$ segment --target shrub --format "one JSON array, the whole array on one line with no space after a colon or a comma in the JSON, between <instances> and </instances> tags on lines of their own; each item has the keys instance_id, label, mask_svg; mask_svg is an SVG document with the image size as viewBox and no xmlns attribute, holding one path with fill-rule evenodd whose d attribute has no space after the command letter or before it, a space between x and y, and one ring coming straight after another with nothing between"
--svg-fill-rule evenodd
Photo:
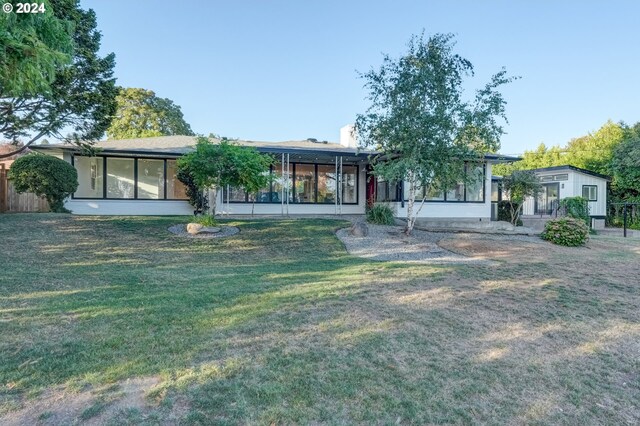
<instances>
[{"instance_id":1,"label":"shrub","mask_svg":"<svg viewBox=\"0 0 640 426\"><path fill-rule=\"evenodd\" d=\"M375 204L368 209L366 215L367 221L374 224L383 225L394 225L395 221L394 215L392 210L389 206L382 204Z\"/></svg>"},{"instance_id":2,"label":"shrub","mask_svg":"<svg viewBox=\"0 0 640 426\"><path fill-rule=\"evenodd\" d=\"M541 236L544 239L559 245L574 247L584 245L589 237L589 228L583 220L569 217L565 217L548 221L545 225L545 229Z\"/></svg>"},{"instance_id":3,"label":"shrub","mask_svg":"<svg viewBox=\"0 0 640 426\"><path fill-rule=\"evenodd\" d=\"M217 221L215 220L214 216L209 214L204 214L206 215L200 215L195 218L195 222L204 226L208 227L212 227L217 225Z\"/></svg>"},{"instance_id":4,"label":"shrub","mask_svg":"<svg viewBox=\"0 0 640 426\"><path fill-rule=\"evenodd\" d=\"M584 198L579 196L577 197L568 197L560 200L559 204L559 208L562 213L566 216L573 218L583 220L589 227L590 219L588 201Z\"/></svg>"},{"instance_id":5,"label":"shrub","mask_svg":"<svg viewBox=\"0 0 640 426\"><path fill-rule=\"evenodd\" d=\"M31 192L47 199L52 212L69 212L64 206L64 200L77 190L78 184L77 171L72 165L61 159L49 155L34 153L19 157L12 165L8 175L18 193Z\"/></svg>"},{"instance_id":6,"label":"shrub","mask_svg":"<svg viewBox=\"0 0 640 426\"><path fill-rule=\"evenodd\" d=\"M502 221L511 222L511 202L507 200L502 201L498 202L498 207L497 220ZM522 220L518 217L517 221L516 226L522 226L523 224ZM520 205L514 202L513 205L514 209L520 209Z\"/></svg>"},{"instance_id":7,"label":"shrub","mask_svg":"<svg viewBox=\"0 0 640 426\"><path fill-rule=\"evenodd\" d=\"M189 198L189 202L196 210L196 212L203 212L208 210L209 208L208 196L204 192L200 190L196 184L192 174L188 168L184 167L177 170L177 179L185 185L186 194Z\"/></svg>"}]
</instances>

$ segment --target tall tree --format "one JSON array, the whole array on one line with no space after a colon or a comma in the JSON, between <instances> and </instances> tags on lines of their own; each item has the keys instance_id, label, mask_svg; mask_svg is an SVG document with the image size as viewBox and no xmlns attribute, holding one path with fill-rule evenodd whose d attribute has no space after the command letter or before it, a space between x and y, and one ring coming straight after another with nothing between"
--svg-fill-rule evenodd
<instances>
[{"instance_id":1,"label":"tall tree","mask_svg":"<svg viewBox=\"0 0 640 426\"><path fill-rule=\"evenodd\" d=\"M121 139L171 135L194 135L190 126L184 119L180 106L176 105L170 99L157 97L153 91L137 88L121 88L116 99L117 103L117 110L114 118L107 130L108 139Z\"/></svg>"},{"instance_id":2,"label":"tall tree","mask_svg":"<svg viewBox=\"0 0 640 426\"><path fill-rule=\"evenodd\" d=\"M446 190L458 182L467 180L465 161L478 161L484 152L494 152L498 149L503 129L500 122L505 119L505 101L497 88L513 80L503 70L494 75L486 86L477 92L475 98L469 102L462 99L464 78L473 75L473 66L469 61L454 53L453 35L437 34L424 41L424 36L412 37L405 55L395 60L385 54L381 68L362 74L371 104L366 113L356 116L356 130L360 146L366 148L374 148L381 153L372 159L374 173L389 181L405 181L408 186L407 220L406 233L411 234L417 216L424 205L424 198L416 210L414 206L418 189L424 187Z\"/></svg>"},{"instance_id":3,"label":"tall tree","mask_svg":"<svg viewBox=\"0 0 640 426\"><path fill-rule=\"evenodd\" d=\"M115 98L117 92L113 75L115 57L112 53L102 57L98 55L100 45L101 35L97 28L96 16L93 10L84 10L79 7L79 0L49 0L48 12L69 30L72 43L72 56L70 64L66 64L62 61L53 61L52 67L54 76L50 85L44 84L45 78L39 83L38 87L28 87L20 83L19 79L24 78L16 68L20 63L7 61L8 83L4 84L0 97L0 135L16 144L24 142L22 147L10 153L0 155L1 159L20 152L44 136L49 136L86 146L103 135L110 123L116 107ZM17 54L28 58L31 51L28 43L16 46L20 49ZM33 26L32 33L37 31L38 21L25 22L25 31L29 30L29 25ZM71 133L63 136L62 131ZM4 87L14 87L5 91Z\"/></svg>"},{"instance_id":4,"label":"tall tree","mask_svg":"<svg viewBox=\"0 0 640 426\"><path fill-rule=\"evenodd\" d=\"M51 3L47 0L41 2L45 8L45 12L32 14L2 13L0 17L0 98L15 96L32 95L50 92L58 67L69 65L72 57L73 44L71 36L72 30L70 23L55 16L51 8Z\"/></svg>"}]
</instances>

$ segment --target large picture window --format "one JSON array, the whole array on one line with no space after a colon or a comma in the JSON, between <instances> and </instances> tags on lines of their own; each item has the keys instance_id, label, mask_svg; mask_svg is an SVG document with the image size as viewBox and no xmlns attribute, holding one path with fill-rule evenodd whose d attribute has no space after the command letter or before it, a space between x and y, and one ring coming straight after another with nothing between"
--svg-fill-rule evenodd
<instances>
[{"instance_id":1,"label":"large picture window","mask_svg":"<svg viewBox=\"0 0 640 426\"><path fill-rule=\"evenodd\" d=\"M270 184L257 194L247 194L243 197L244 192L233 188L223 188L223 200L231 202L239 203L246 202L280 203L285 195L283 190L288 189L289 203L308 203L331 204L338 202L337 196L338 192L336 178L336 164L324 164L290 163L289 172L289 180L282 176L282 164L278 162L271 166L269 178ZM341 185L342 204L358 204L358 165L343 165Z\"/></svg>"},{"instance_id":2,"label":"large picture window","mask_svg":"<svg viewBox=\"0 0 640 426\"><path fill-rule=\"evenodd\" d=\"M100 199L130 199L153 200L188 200L184 185L176 178L177 170L176 161L171 159L108 157L93 157L74 155L72 161L78 173L78 190L73 194L73 198Z\"/></svg>"},{"instance_id":3,"label":"large picture window","mask_svg":"<svg viewBox=\"0 0 640 426\"><path fill-rule=\"evenodd\" d=\"M75 157L74 165L78 174L78 187L74 195L75 197L90 198L101 198L104 196L103 191L103 175L104 177L103 161L103 157Z\"/></svg>"},{"instance_id":4,"label":"large picture window","mask_svg":"<svg viewBox=\"0 0 640 426\"><path fill-rule=\"evenodd\" d=\"M164 160L148 159L138 159L138 179L137 181L138 189L138 199L164 199L164 187L165 183L164 168Z\"/></svg>"},{"instance_id":5,"label":"large picture window","mask_svg":"<svg viewBox=\"0 0 640 426\"><path fill-rule=\"evenodd\" d=\"M452 186L446 192L439 189L437 184L416 188L416 200L421 200L437 202L484 202L485 194L485 169L484 164L469 163L465 165L467 176L466 182L459 182ZM404 184L404 200L408 201L408 184ZM386 189L378 187L378 194L385 193ZM381 200L377 199L377 201L393 201L390 194L386 200Z\"/></svg>"},{"instance_id":6,"label":"large picture window","mask_svg":"<svg viewBox=\"0 0 640 426\"><path fill-rule=\"evenodd\" d=\"M131 199L135 198L135 184L134 158L118 158L108 157L106 162L107 164L107 198L126 199Z\"/></svg>"},{"instance_id":7,"label":"large picture window","mask_svg":"<svg viewBox=\"0 0 640 426\"><path fill-rule=\"evenodd\" d=\"M358 170L357 166L347 166L343 165L342 170L342 203L355 204L359 201L357 199L358 191L357 186L358 178L357 174Z\"/></svg>"},{"instance_id":8,"label":"large picture window","mask_svg":"<svg viewBox=\"0 0 640 426\"><path fill-rule=\"evenodd\" d=\"M184 200L188 199L186 193L186 189L184 185L177 177L177 165L176 160L166 160L167 180L167 190L166 199L171 200Z\"/></svg>"},{"instance_id":9,"label":"large picture window","mask_svg":"<svg viewBox=\"0 0 640 426\"><path fill-rule=\"evenodd\" d=\"M315 165L311 164L295 164L294 171L295 169L294 188L294 202L299 203L316 203L315 196Z\"/></svg>"},{"instance_id":10,"label":"large picture window","mask_svg":"<svg viewBox=\"0 0 640 426\"><path fill-rule=\"evenodd\" d=\"M337 192L336 190L337 186L336 177L336 167L331 165L317 165L318 172L317 176L318 186L317 203L334 204L336 201Z\"/></svg>"}]
</instances>

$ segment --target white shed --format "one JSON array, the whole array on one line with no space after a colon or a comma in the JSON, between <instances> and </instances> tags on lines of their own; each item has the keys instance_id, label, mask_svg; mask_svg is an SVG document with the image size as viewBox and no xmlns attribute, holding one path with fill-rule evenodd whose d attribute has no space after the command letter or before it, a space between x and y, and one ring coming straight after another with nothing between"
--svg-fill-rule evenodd
<instances>
[{"instance_id":1,"label":"white shed","mask_svg":"<svg viewBox=\"0 0 640 426\"><path fill-rule=\"evenodd\" d=\"M546 216L553 215L559 201L564 198L581 196L587 199L593 228L603 228L606 216L607 202L607 183L611 179L607 176L572 166L565 165L538 169L533 170L542 182L544 189L541 195L536 199L528 196L523 207L523 216Z\"/></svg>"}]
</instances>

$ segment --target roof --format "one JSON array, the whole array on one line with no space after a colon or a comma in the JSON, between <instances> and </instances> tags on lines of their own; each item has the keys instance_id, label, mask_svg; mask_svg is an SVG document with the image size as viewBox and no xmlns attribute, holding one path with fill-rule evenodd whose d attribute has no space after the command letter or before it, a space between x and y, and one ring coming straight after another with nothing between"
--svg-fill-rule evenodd
<instances>
[{"instance_id":1,"label":"roof","mask_svg":"<svg viewBox=\"0 0 640 426\"><path fill-rule=\"evenodd\" d=\"M115 140L107 140L96 142L93 146L103 153L139 155L160 155L179 156L192 151L196 144L198 137L192 136L174 135L176 136L165 136ZM308 139L277 142L251 141L245 140L231 140L229 141L244 146L255 147L259 152L272 153L319 154L363 157L377 153L373 151L358 150L357 148L349 148L334 142L318 141ZM62 144L39 145L31 146L35 150L57 150L78 151L82 149L75 145L66 143ZM485 154L484 158L496 163L517 161L522 158L496 154ZM221 139L209 138L213 143L219 143Z\"/></svg>"},{"instance_id":2,"label":"roof","mask_svg":"<svg viewBox=\"0 0 640 426\"><path fill-rule=\"evenodd\" d=\"M564 165L560 166L556 166L536 169L531 169L531 171L538 172L544 172L565 171L573 171L600 178L610 181L612 177L598 173L588 170L569 165Z\"/></svg>"},{"instance_id":3,"label":"roof","mask_svg":"<svg viewBox=\"0 0 640 426\"><path fill-rule=\"evenodd\" d=\"M108 140L96 142L93 146L105 153L150 154L163 154L179 156L192 151L196 144L198 137L177 135L175 136L165 136L116 140ZM259 152L324 153L338 155L367 155L371 152L359 152L354 148L348 148L340 144L328 142L315 142L309 140L274 142L235 140L229 140L237 145L255 147ZM33 145L34 150L43 149L79 150L78 146L71 144ZM219 143L221 139L209 138L213 143Z\"/></svg>"}]
</instances>

